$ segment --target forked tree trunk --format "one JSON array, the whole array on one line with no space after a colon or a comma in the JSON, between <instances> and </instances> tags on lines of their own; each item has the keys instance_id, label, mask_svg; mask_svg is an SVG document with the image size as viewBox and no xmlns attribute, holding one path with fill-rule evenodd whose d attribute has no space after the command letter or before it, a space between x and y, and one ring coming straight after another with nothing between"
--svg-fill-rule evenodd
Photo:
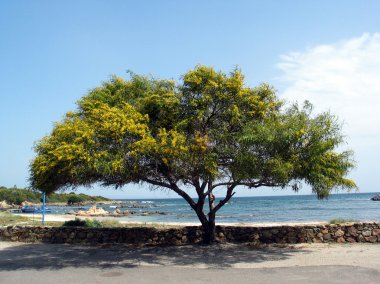
<instances>
[{"instance_id":1,"label":"forked tree trunk","mask_svg":"<svg viewBox=\"0 0 380 284\"><path fill-rule=\"evenodd\" d=\"M204 244L212 244L216 242L216 231L215 220L215 216L209 216L209 219L206 224L202 224L203 230L204 230L203 241Z\"/></svg>"},{"instance_id":2,"label":"forked tree trunk","mask_svg":"<svg viewBox=\"0 0 380 284\"><path fill-rule=\"evenodd\" d=\"M202 225L203 231L203 243L207 244L211 244L215 242L216 241L215 228L215 214L209 214L209 218L207 218L202 209L198 209L196 212L199 219Z\"/></svg>"}]
</instances>

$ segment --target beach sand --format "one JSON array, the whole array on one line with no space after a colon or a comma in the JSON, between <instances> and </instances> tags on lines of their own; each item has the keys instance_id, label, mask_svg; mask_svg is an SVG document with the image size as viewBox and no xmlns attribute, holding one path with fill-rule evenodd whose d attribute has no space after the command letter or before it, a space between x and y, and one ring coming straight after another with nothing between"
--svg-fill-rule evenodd
<instances>
[{"instance_id":1,"label":"beach sand","mask_svg":"<svg viewBox=\"0 0 380 284\"><path fill-rule=\"evenodd\" d=\"M76 219L74 218L85 219L108 220L113 220L118 221L122 224L142 224L146 225L153 224L151 225L174 226L200 226L200 222L142 222L140 221L120 219L119 217L108 217L106 216L102 217L82 216L78 216L66 214L45 214L45 221L50 222L63 222ZM231 226L264 227L280 226L297 225L323 225L328 223L326 222L259 222L255 223L217 223L217 225ZM25 216L34 219L38 220L42 219L42 214L38 214L15 214L18 215Z\"/></svg>"}]
</instances>

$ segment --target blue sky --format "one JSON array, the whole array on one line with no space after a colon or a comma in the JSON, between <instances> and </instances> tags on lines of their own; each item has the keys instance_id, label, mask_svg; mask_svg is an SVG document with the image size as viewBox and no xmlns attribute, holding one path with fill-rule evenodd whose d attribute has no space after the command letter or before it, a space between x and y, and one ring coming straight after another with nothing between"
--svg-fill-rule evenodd
<instances>
[{"instance_id":1,"label":"blue sky","mask_svg":"<svg viewBox=\"0 0 380 284\"><path fill-rule=\"evenodd\" d=\"M277 88L279 96L290 101L309 99L315 104L317 110L329 109L342 119L349 143L346 147L355 150L358 167L351 175L358 183L362 192L378 191L377 184L380 138L380 117L376 109L380 104L380 87L378 78L380 73L380 22L378 14L380 10L380 1L285 1L106 1L20 1L0 0L0 88L1 101L0 124L0 186L28 186L28 165L33 156L33 143L50 132L54 123L62 118L65 112L75 108L75 102L90 89L98 85L112 74L126 76L125 70L130 69L137 73L151 74L157 77L178 79L181 75L198 64L210 65L227 72L237 65L242 68L248 85L253 86L266 81ZM93 189L92 193L118 198L159 197L175 197L164 192L150 192L143 187L129 186L123 191ZM268 189L256 189L255 191L241 190L238 195L253 195L290 194L288 190L274 192ZM307 188L300 193L310 193Z\"/></svg>"}]
</instances>

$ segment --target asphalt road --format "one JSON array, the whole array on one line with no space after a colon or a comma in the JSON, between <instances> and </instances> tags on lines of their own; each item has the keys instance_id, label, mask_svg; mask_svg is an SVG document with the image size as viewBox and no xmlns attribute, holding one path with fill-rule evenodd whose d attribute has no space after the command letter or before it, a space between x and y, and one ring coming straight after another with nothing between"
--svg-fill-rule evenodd
<instances>
[{"instance_id":1,"label":"asphalt road","mask_svg":"<svg viewBox=\"0 0 380 284\"><path fill-rule=\"evenodd\" d=\"M156 248L139 248L127 246L100 246L96 247L50 244L27 244L0 242L0 283L114 283L253 283L380 283L380 245L302 245L282 247L270 247L258 249L240 245L193 246Z\"/></svg>"}]
</instances>

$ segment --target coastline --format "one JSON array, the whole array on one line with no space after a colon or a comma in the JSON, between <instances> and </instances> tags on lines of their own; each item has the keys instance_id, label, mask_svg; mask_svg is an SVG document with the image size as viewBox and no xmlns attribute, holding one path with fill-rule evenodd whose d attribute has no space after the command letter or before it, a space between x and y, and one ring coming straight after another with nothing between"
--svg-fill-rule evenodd
<instances>
[{"instance_id":1,"label":"coastline","mask_svg":"<svg viewBox=\"0 0 380 284\"><path fill-rule=\"evenodd\" d=\"M84 220L87 219L95 219L100 221L105 220L115 220L124 225L132 224L151 225L173 226L177 227L192 226L201 226L200 222L147 222L131 220L121 220L117 217L105 216L78 216L66 214L45 214L45 222L63 222L76 219L76 218ZM291 222L243 222L237 223L231 222L227 223L221 222L217 222L216 225L227 226L255 227L265 227L286 226L309 225L325 225L329 222L319 221L306 222L302 221L293 221ZM16 213L15 215L23 216L27 217L31 219L41 219L43 214L37 213L34 214L30 213L21 213L23 214Z\"/></svg>"},{"instance_id":2,"label":"coastline","mask_svg":"<svg viewBox=\"0 0 380 284\"><path fill-rule=\"evenodd\" d=\"M329 200L315 201L312 197L304 196L278 197L238 198L228 204L216 218L217 225L228 226L263 227L283 226L322 225L349 222L378 222L380 218L380 209L378 202L371 201L368 193L355 194L349 195L334 195ZM98 202L85 206L78 205L74 206L51 207L51 213L45 214L45 221L50 222L63 222L77 218L84 219L93 219L109 221L109 226L125 225L129 227L133 225L140 226L139 224L157 226L201 226L193 211L180 199L163 199L161 200L115 200L107 202ZM34 213L35 223L41 222L41 213ZM22 213L21 216L33 218L33 213L28 214ZM100 212L92 212L95 204ZM47 204L48 208L52 204Z\"/></svg>"}]
</instances>

